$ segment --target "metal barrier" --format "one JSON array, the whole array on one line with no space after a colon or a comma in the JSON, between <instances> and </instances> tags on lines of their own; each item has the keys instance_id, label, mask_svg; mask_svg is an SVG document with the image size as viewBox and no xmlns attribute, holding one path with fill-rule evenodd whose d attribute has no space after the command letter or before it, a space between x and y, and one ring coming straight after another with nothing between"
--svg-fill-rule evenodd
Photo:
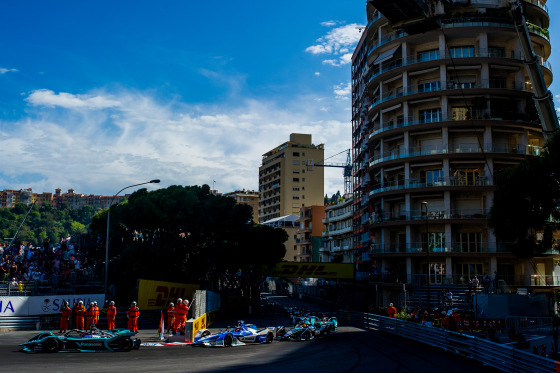
<instances>
[{"instance_id":1,"label":"metal barrier","mask_svg":"<svg viewBox=\"0 0 560 374\"><path fill-rule=\"evenodd\" d=\"M524 351L472 336L401 320L367 313L339 310L339 322L353 326L397 335L439 348L483 363L507 372L560 372L560 362Z\"/></svg>"},{"instance_id":2,"label":"metal barrier","mask_svg":"<svg viewBox=\"0 0 560 374\"><path fill-rule=\"evenodd\" d=\"M38 316L24 317L25 316L12 317L2 316L0 319L0 329L23 329L30 330L39 329L39 325L42 319Z\"/></svg>"}]
</instances>

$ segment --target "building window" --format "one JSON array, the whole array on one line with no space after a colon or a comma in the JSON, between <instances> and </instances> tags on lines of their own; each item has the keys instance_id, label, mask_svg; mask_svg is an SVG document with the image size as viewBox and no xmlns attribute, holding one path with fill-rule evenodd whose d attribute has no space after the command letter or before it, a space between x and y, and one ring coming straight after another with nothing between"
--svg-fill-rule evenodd
<instances>
[{"instance_id":1,"label":"building window","mask_svg":"<svg viewBox=\"0 0 560 374\"><path fill-rule=\"evenodd\" d=\"M436 60L434 59L439 59L439 50L437 49L434 49L430 50L418 52L417 57L418 62Z\"/></svg>"},{"instance_id":2,"label":"building window","mask_svg":"<svg viewBox=\"0 0 560 374\"><path fill-rule=\"evenodd\" d=\"M478 168L469 169L465 168L466 169L456 169L452 172L456 185L467 185L471 186L478 185L480 178L480 172Z\"/></svg>"},{"instance_id":3,"label":"building window","mask_svg":"<svg viewBox=\"0 0 560 374\"><path fill-rule=\"evenodd\" d=\"M299 178L293 178L293 182L299 182Z\"/></svg>"},{"instance_id":4,"label":"building window","mask_svg":"<svg viewBox=\"0 0 560 374\"><path fill-rule=\"evenodd\" d=\"M299 187L293 187L293 191L299 191Z\"/></svg>"},{"instance_id":5,"label":"building window","mask_svg":"<svg viewBox=\"0 0 560 374\"><path fill-rule=\"evenodd\" d=\"M429 251L432 252L445 252L445 232L430 232L428 237L428 241ZM423 233L423 241L425 244L426 240L426 233Z\"/></svg>"},{"instance_id":6,"label":"building window","mask_svg":"<svg viewBox=\"0 0 560 374\"><path fill-rule=\"evenodd\" d=\"M302 199L305 199L305 195L302 195Z\"/></svg>"},{"instance_id":7,"label":"building window","mask_svg":"<svg viewBox=\"0 0 560 374\"><path fill-rule=\"evenodd\" d=\"M437 182L440 182L443 178L443 170L427 170L423 172L422 182L427 184L429 187Z\"/></svg>"},{"instance_id":8,"label":"building window","mask_svg":"<svg viewBox=\"0 0 560 374\"><path fill-rule=\"evenodd\" d=\"M291 163L294 165L298 165L299 167L300 163L300 162L296 160L295 160Z\"/></svg>"},{"instance_id":9,"label":"building window","mask_svg":"<svg viewBox=\"0 0 560 374\"><path fill-rule=\"evenodd\" d=\"M460 46L456 47L451 47L449 48L450 56L453 58L476 57L474 55L474 46Z\"/></svg>"},{"instance_id":10,"label":"building window","mask_svg":"<svg viewBox=\"0 0 560 374\"><path fill-rule=\"evenodd\" d=\"M419 118L421 123L426 123L437 122L441 121L441 109L437 108L438 109L433 109L421 110L419 113Z\"/></svg>"},{"instance_id":11,"label":"building window","mask_svg":"<svg viewBox=\"0 0 560 374\"><path fill-rule=\"evenodd\" d=\"M299 152L293 152L293 156L295 157L299 157L300 156Z\"/></svg>"},{"instance_id":12,"label":"building window","mask_svg":"<svg viewBox=\"0 0 560 374\"><path fill-rule=\"evenodd\" d=\"M481 252L482 246L482 232L476 232L474 233L456 233L456 238L455 248L463 252Z\"/></svg>"},{"instance_id":13,"label":"building window","mask_svg":"<svg viewBox=\"0 0 560 374\"><path fill-rule=\"evenodd\" d=\"M439 90L441 86L440 81L430 80L432 81L422 81L418 83L418 91L421 92L428 92L435 91Z\"/></svg>"},{"instance_id":14,"label":"building window","mask_svg":"<svg viewBox=\"0 0 560 374\"><path fill-rule=\"evenodd\" d=\"M302 182L305 182L305 178L302 178Z\"/></svg>"},{"instance_id":15,"label":"building window","mask_svg":"<svg viewBox=\"0 0 560 374\"><path fill-rule=\"evenodd\" d=\"M299 196L297 195L293 195L293 199L295 200L299 200Z\"/></svg>"},{"instance_id":16,"label":"building window","mask_svg":"<svg viewBox=\"0 0 560 374\"><path fill-rule=\"evenodd\" d=\"M489 47L488 50L488 57L506 57L505 48L503 47Z\"/></svg>"}]
</instances>

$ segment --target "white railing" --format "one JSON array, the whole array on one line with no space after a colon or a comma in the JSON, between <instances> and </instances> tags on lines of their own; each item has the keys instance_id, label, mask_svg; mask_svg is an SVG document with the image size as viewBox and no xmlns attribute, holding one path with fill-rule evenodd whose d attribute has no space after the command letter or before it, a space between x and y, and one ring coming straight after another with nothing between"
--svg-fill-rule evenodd
<instances>
[{"instance_id":1,"label":"white railing","mask_svg":"<svg viewBox=\"0 0 560 374\"><path fill-rule=\"evenodd\" d=\"M412 322L408 322L398 319L367 313L339 310L339 323L362 328L394 334L442 349L470 359L473 359L506 372L529 372L550 373L559 371L555 360L510 347L472 336L432 327Z\"/></svg>"}]
</instances>

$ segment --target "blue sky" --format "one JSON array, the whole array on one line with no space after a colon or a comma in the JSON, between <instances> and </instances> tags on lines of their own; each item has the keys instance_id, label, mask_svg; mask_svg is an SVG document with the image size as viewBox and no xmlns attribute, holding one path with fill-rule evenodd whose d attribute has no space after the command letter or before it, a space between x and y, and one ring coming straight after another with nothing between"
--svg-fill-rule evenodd
<instances>
[{"instance_id":1,"label":"blue sky","mask_svg":"<svg viewBox=\"0 0 560 374\"><path fill-rule=\"evenodd\" d=\"M351 147L350 57L361 33L357 27L366 24L365 1L315 0L273 2L259 0L222 1L167 0L153 1L53 1L31 0L4 2L0 19L0 189L32 188L34 192L74 189L77 193L110 195L127 185L159 178L163 182L150 188L159 188L171 185L214 185L220 192L258 188L258 170L262 154L287 140L292 132L312 134L314 144L325 143L325 155L330 156ZM343 189L342 169L326 168L325 192L331 194ZM553 56L549 59L556 73L560 62L559 51L553 43ZM560 31L553 18L550 31L553 42L560 39ZM556 1L548 3L550 15L560 14L560 3ZM553 94L560 95L559 78L551 88ZM328 161L345 162L344 154Z\"/></svg>"}]
</instances>

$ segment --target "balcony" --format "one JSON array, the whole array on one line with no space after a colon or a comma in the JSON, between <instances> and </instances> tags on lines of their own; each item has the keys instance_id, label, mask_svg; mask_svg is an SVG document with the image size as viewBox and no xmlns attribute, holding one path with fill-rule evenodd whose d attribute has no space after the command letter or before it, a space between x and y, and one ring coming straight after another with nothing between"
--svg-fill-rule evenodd
<instances>
[{"instance_id":1,"label":"balcony","mask_svg":"<svg viewBox=\"0 0 560 374\"><path fill-rule=\"evenodd\" d=\"M427 220L430 221L478 219L488 219L488 210L484 209L452 209L450 210L432 211L428 212ZM401 222L406 223L409 221L425 221L426 219L425 214L423 210L412 210L410 211L406 211L383 213L374 213L369 223L371 224L375 224L391 222Z\"/></svg>"},{"instance_id":2,"label":"balcony","mask_svg":"<svg viewBox=\"0 0 560 374\"><path fill-rule=\"evenodd\" d=\"M370 160L369 165L371 167L387 161L421 156L436 155L469 154L484 153L497 153L517 155L542 155L542 148L537 146L527 146L519 144L515 145L501 144L490 144L480 145L476 143L456 143L448 145L439 145L424 147L411 147L407 150L394 150L385 152L379 156L375 156Z\"/></svg>"},{"instance_id":3,"label":"balcony","mask_svg":"<svg viewBox=\"0 0 560 374\"><path fill-rule=\"evenodd\" d=\"M456 82L452 81L446 82L445 87L442 87L439 81L426 85L416 85L405 87L400 87L386 92L379 96L374 97L372 105L368 108L370 112L376 106L391 100L412 95L427 94L449 90L457 90L466 91L476 89L504 89L518 91L532 92L532 89L529 83L521 81L515 81L499 79L491 79L489 80L480 80L469 82Z\"/></svg>"},{"instance_id":4,"label":"balcony","mask_svg":"<svg viewBox=\"0 0 560 374\"><path fill-rule=\"evenodd\" d=\"M377 77L387 72L406 66L433 61L440 61L450 59L453 57L447 51L443 56L437 51L432 54L426 55L410 55L405 58L402 58L378 64L372 65L371 70L371 76L368 81L367 84L371 83ZM473 55L466 58L497 58L519 60L519 63L523 63L523 53L512 50L506 50L494 48L486 49L475 50ZM551 64L542 57L539 57L539 63L552 72Z\"/></svg>"},{"instance_id":5,"label":"balcony","mask_svg":"<svg viewBox=\"0 0 560 374\"><path fill-rule=\"evenodd\" d=\"M440 253L473 254L471 255L493 253L509 253L501 246L496 243L483 243L479 242L467 243L460 243L452 242L450 247L448 247L444 244L438 245L430 244L429 248L429 252L436 255ZM414 242L406 243L402 245L388 244L380 245L382 244L373 245L370 250L370 254L385 254L404 253L411 254L426 253L426 241L422 242Z\"/></svg>"},{"instance_id":6,"label":"balcony","mask_svg":"<svg viewBox=\"0 0 560 374\"><path fill-rule=\"evenodd\" d=\"M493 121L507 121L530 122L530 118L525 113L519 112L478 111L474 110L470 110L466 112L453 112L450 114L445 116L441 114L429 117L415 116L409 116L401 118L397 120L388 120L381 124L379 128L374 130L369 136L370 139L384 132L405 127L435 123L480 120Z\"/></svg>"},{"instance_id":7,"label":"balcony","mask_svg":"<svg viewBox=\"0 0 560 374\"><path fill-rule=\"evenodd\" d=\"M439 178L433 181L426 181L425 178L411 178L402 183L396 182L390 182L374 185L372 190L369 192L370 196L385 192L411 189L418 188L445 187L472 187L493 186L493 180L488 177L465 178L449 177Z\"/></svg>"}]
</instances>

